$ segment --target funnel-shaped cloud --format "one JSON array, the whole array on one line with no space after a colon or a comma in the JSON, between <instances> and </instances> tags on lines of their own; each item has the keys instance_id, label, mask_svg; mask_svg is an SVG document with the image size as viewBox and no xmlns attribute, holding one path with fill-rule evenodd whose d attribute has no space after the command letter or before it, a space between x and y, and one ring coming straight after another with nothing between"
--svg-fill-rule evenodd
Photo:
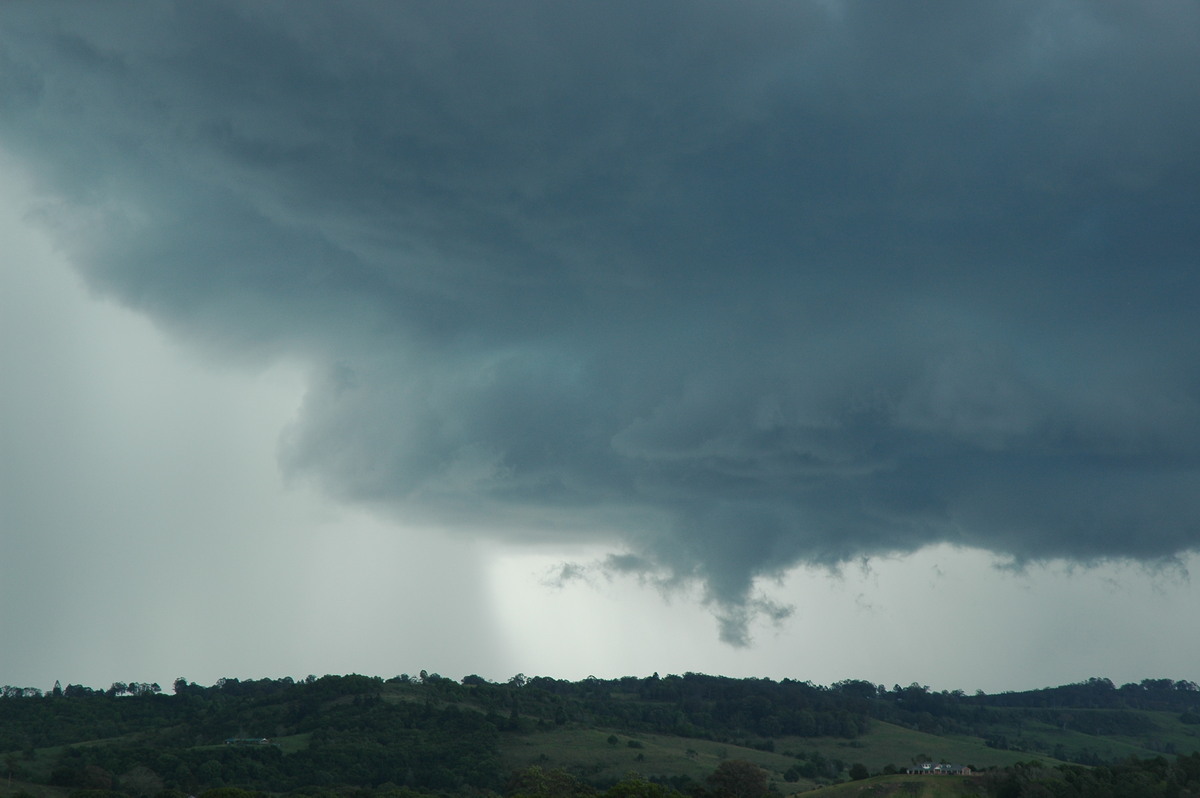
<instances>
[{"instance_id":1,"label":"funnel-shaped cloud","mask_svg":"<svg viewBox=\"0 0 1200 798\"><path fill-rule=\"evenodd\" d=\"M220 355L261 360L298 353L315 365L303 412L281 445L283 467L318 478L337 496L500 536L617 540L621 567L702 583L732 642L744 640L747 611L785 612L754 601L753 580L801 563L829 564L951 541L1017 559L1160 559L1200 544L1200 275L1200 116L1196 5L1097 3L889 6L856 2L595 4L450 2L423 5L291 3L5 6L0 36L0 141L39 174L47 199L40 211L91 284Z\"/></svg>"}]
</instances>

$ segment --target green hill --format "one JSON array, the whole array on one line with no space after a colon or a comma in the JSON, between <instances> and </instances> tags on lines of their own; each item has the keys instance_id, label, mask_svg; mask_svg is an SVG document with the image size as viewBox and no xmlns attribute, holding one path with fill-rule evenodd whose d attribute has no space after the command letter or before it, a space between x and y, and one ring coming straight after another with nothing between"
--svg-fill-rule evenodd
<instances>
[{"instance_id":1,"label":"green hill","mask_svg":"<svg viewBox=\"0 0 1200 798\"><path fill-rule=\"evenodd\" d=\"M514 773L562 773L581 789L608 790L635 772L656 787L704 797L707 780L724 762L743 761L761 768L772 792L787 796L822 786L828 791L855 772L879 777L835 789L912 790L910 779L889 776L918 761L957 762L978 770L1011 768L1021 763L1094 765L1200 751L1200 692L1193 683L1156 680L1118 687L1100 679L1045 690L995 695L936 692L917 685L891 688L847 680L827 687L789 680L738 679L692 674L572 682L534 676L496 684L473 676L456 681L425 673L388 679L355 675L248 681L227 678L208 688L178 679L169 695L152 685L114 685L104 692L72 684L49 692L5 686L0 702L1 797L13 794L86 798L173 798L230 787L276 794L360 794L512 794Z\"/></svg>"}]
</instances>

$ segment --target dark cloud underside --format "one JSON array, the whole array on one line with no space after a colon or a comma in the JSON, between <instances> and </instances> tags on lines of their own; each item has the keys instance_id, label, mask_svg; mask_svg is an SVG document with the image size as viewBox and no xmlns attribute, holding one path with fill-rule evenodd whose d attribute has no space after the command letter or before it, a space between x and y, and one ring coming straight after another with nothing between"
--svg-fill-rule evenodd
<instances>
[{"instance_id":1,"label":"dark cloud underside","mask_svg":"<svg viewBox=\"0 0 1200 798\"><path fill-rule=\"evenodd\" d=\"M300 353L318 367L302 415L281 446L285 468L319 477L336 495L506 536L618 537L630 552L622 567L701 579L733 624L724 634L735 641L751 598L751 579L803 562L830 564L947 541L1023 559L1166 558L1200 543L1200 331L1196 261L1200 246L1200 11L1191 3L874 4L832 3L680 3L8 4L0 14L0 141L36 169L48 198L40 211L91 284L205 346L244 359Z\"/></svg>"}]
</instances>

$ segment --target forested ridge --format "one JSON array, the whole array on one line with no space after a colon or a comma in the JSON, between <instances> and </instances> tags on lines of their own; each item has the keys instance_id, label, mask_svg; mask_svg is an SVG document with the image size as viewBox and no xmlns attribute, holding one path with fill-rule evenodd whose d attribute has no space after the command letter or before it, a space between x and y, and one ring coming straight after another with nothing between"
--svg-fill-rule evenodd
<instances>
[{"instance_id":1,"label":"forested ridge","mask_svg":"<svg viewBox=\"0 0 1200 798\"><path fill-rule=\"evenodd\" d=\"M5 686L0 694L0 744L9 794L106 798L176 798L220 790L305 795L529 795L550 798L601 791L714 798L762 798L729 793L720 776L743 764L765 794L902 772L907 765L937 752L880 747L881 731L926 745L945 739L991 764L971 783L978 794L1023 795L1049 788L1051 795L1199 795L1200 691L1194 682L1154 679L1117 686L1102 677L1060 687L988 695L847 680L826 687L794 680L740 679L694 674L572 681L519 675L500 683L470 675L458 681L425 672L386 679L359 675L247 680L228 678L206 687L181 678L165 691L149 682L115 683L105 690L56 683L52 690ZM549 743L571 733L594 747L563 756ZM599 763L618 760L618 750L641 776L607 775ZM541 744L536 760L523 761L511 751ZM1159 792L1128 792L1126 780Z\"/></svg>"}]
</instances>

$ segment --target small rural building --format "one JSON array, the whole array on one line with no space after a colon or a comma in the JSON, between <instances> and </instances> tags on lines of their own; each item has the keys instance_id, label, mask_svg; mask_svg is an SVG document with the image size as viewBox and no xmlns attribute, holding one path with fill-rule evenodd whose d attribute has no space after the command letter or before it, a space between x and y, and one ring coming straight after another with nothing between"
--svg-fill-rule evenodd
<instances>
[{"instance_id":1,"label":"small rural building","mask_svg":"<svg viewBox=\"0 0 1200 798\"><path fill-rule=\"evenodd\" d=\"M970 775L971 771L970 766L939 763L926 762L908 767L906 770L906 774L923 775Z\"/></svg>"}]
</instances>

